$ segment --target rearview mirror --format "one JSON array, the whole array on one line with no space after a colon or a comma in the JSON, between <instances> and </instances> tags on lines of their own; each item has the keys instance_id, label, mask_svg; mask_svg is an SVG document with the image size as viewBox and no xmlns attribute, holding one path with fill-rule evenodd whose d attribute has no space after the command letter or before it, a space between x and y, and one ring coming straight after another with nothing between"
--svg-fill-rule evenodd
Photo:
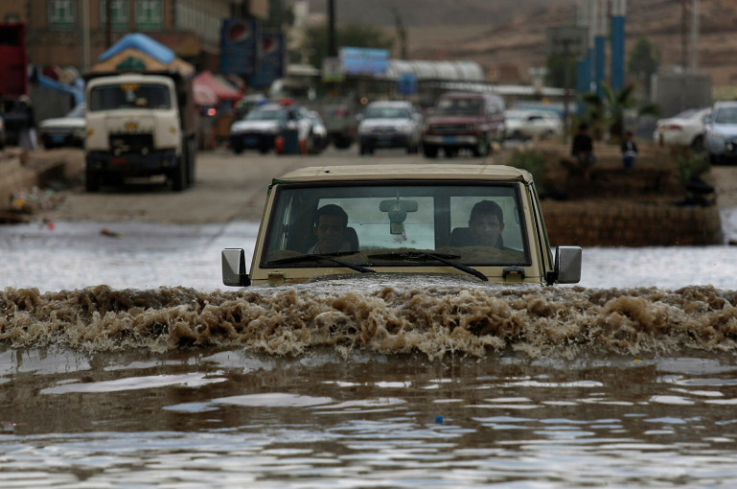
<instances>
[{"instance_id":1,"label":"rearview mirror","mask_svg":"<svg viewBox=\"0 0 737 489\"><path fill-rule=\"evenodd\" d=\"M245 253L243 249L227 248L222 251L221 259L222 263L222 279L225 286L249 286L251 282L247 274L246 268Z\"/></svg>"}]
</instances>

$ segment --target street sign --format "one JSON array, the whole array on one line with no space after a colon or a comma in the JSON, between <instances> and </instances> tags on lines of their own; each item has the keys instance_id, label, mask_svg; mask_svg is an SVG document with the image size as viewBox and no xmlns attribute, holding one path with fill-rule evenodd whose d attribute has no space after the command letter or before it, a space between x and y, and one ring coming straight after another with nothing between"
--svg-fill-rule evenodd
<instances>
[{"instance_id":1,"label":"street sign","mask_svg":"<svg viewBox=\"0 0 737 489\"><path fill-rule=\"evenodd\" d=\"M557 26L555 27L548 27L546 31L546 56L550 57L557 56L561 56L582 57L586 55L589 45L589 36L587 27L573 26Z\"/></svg>"}]
</instances>

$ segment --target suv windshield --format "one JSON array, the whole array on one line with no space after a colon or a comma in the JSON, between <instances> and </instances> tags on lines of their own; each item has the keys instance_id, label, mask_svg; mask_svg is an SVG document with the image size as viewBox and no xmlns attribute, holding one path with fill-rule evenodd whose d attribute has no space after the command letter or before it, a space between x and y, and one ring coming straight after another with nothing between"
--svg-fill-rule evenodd
<instances>
[{"instance_id":1,"label":"suv windshield","mask_svg":"<svg viewBox=\"0 0 737 489\"><path fill-rule=\"evenodd\" d=\"M89 110L93 112L107 110L132 109L171 109L171 102L169 88L164 84L144 83L126 83L122 84L96 86L90 91Z\"/></svg>"},{"instance_id":2,"label":"suv windshield","mask_svg":"<svg viewBox=\"0 0 737 489\"><path fill-rule=\"evenodd\" d=\"M439 100L437 109L439 114L444 115L452 115L465 116L469 115L478 116L483 114L483 100L480 98L443 98Z\"/></svg>"},{"instance_id":3,"label":"suv windshield","mask_svg":"<svg viewBox=\"0 0 737 489\"><path fill-rule=\"evenodd\" d=\"M458 183L417 182L410 184L392 185L383 182L375 184L343 185L282 184L277 187L261 263L261 267L335 267L329 260L290 260L303 254L337 256L344 262L367 267L386 266L439 266L437 256L465 265L489 266L530 265L530 259L518 185L503 183L485 185Z\"/></svg>"},{"instance_id":4,"label":"suv windshield","mask_svg":"<svg viewBox=\"0 0 737 489\"><path fill-rule=\"evenodd\" d=\"M715 120L714 118L715 123L726 124L737 124L737 107L721 107L716 112Z\"/></svg>"},{"instance_id":5,"label":"suv windshield","mask_svg":"<svg viewBox=\"0 0 737 489\"><path fill-rule=\"evenodd\" d=\"M409 119L410 117L409 111L403 108L397 107L369 107L365 114L365 119L376 119L380 118L385 119Z\"/></svg>"}]
</instances>

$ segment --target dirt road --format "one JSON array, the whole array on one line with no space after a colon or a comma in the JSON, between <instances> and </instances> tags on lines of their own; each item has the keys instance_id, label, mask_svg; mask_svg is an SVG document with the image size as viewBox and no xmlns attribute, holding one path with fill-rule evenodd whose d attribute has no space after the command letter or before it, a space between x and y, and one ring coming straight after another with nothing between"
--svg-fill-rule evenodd
<instances>
[{"instance_id":1,"label":"dirt road","mask_svg":"<svg viewBox=\"0 0 737 489\"><path fill-rule=\"evenodd\" d=\"M319 156L286 156L264 155L250 151L238 156L226 149L198 153L197 185L183 192L172 192L163 180L139 180L122 186L104 187L97 193L86 193L80 179L79 186L59 192L63 202L54 210L44 211L43 216L56 221L91 221L110 222L131 220L149 222L191 224L240 221L260 221L268 185L272 179L289 171L306 166L352 164L401 163L425 163L429 161L418 155L406 155L402 150L378 152L371 157L360 157L354 147L343 151L329 149ZM718 202L721 207L737 207L737 166L712 167L709 180L717 187L719 197ZM71 167L77 166L80 177L83 167L81 150L66 157L72 161ZM453 163L483 163L480 159L462 156L452 160ZM485 159L489 163L502 156L498 154ZM451 162L441 157L437 162Z\"/></svg>"},{"instance_id":2,"label":"dirt road","mask_svg":"<svg viewBox=\"0 0 737 489\"><path fill-rule=\"evenodd\" d=\"M199 153L196 183L194 187L182 192L173 192L167 187L163 177L158 180L140 179L122 186L106 187L95 193L87 193L81 184L71 189L61 191L62 202L56 209L44 211L43 216L55 221L96 221L107 222L131 220L150 222L191 224L221 222L237 220L260 221L268 186L272 179L289 171L306 166L403 162L423 162L423 157L415 155L409 156L400 151L389 151L384 154L368 158L358 156L354 147L345 151L328 150L319 156L289 156L261 155L252 151L237 156L225 149ZM79 155L73 154L74 164L81 164L83 154L80 150Z\"/></svg>"}]
</instances>

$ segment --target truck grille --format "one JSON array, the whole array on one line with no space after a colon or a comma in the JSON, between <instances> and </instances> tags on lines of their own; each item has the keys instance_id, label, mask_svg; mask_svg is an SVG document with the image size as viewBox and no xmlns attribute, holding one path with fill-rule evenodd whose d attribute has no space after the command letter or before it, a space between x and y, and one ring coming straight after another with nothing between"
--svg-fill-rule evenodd
<instances>
[{"instance_id":1,"label":"truck grille","mask_svg":"<svg viewBox=\"0 0 737 489\"><path fill-rule=\"evenodd\" d=\"M434 125L429 128L430 132L449 133L461 133L469 131L469 124L454 124L452 125Z\"/></svg>"},{"instance_id":2,"label":"truck grille","mask_svg":"<svg viewBox=\"0 0 737 489\"><path fill-rule=\"evenodd\" d=\"M147 153L151 151L153 147L153 134L110 134L110 147L114 154L137 153Z\"/></svg>"}]
</instances>

